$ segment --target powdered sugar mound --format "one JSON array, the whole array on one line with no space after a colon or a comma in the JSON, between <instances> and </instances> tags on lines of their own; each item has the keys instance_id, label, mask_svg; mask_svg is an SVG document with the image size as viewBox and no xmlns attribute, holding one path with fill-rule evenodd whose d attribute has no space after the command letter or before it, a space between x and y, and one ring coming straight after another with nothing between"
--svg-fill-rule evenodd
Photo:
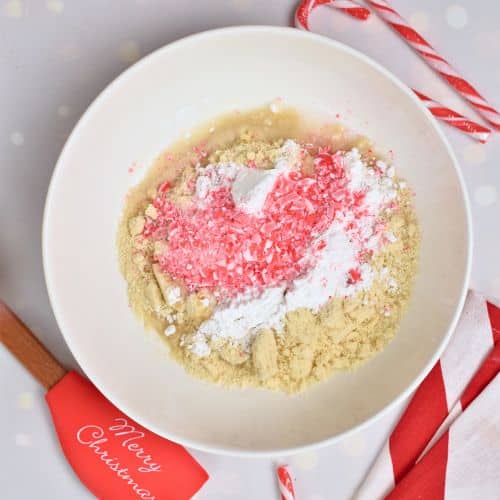
<instances>
[{"instance_id":1,"label":"powdered sugar mound","mask_svg":"<svg viewBox=\"0 0 500 500\"><path fill-rule=\"evenodd\" d=\"M278 177L284 172L298 168L300 164L302 148L299 144L289 138L280 149L281 154L276 161L272 169L265 170L247 167L243 165L232 163L210 164L204 168L199 169L200 174L196 182L196 195L198 199L205 200L209 193L225 186L231 186L231 193L236 207L250 214L260 214L268 195L272 190Z\"/></svg>"},{"instance_id":2,"label":"powdered sugar mound","mask_svg":"<svg viewBox=\"0 0 500 500\"><path fill-rule=\"evenodd\" d=\"M254 214L260 214L267 197L273 188L277 178L283 171L287 169L287 164L278 168L274 168L269 170L254 169L246 167L241 167L238 172L231 188L231 193L236 206L247 213Z\"/></svg>"},{"instance_id":3,"label":"powdered sugar mound","mask_svg":"<svg viewBox=\"0 0 500 500\"><path fill-rule=\"evenodd\" d=\"M187 347L200 357L210 354L210 349L207 343L207 338L216 340L229 338L234 342L241 343L245 349L249 347L248 343L252 335L262 328L273 328L280 332L283 327L283 320L286 313L283 299L285 288L280 287L266 289L256 297L252 297L252 290L242 293L215 311L211 318L203 323L196 333L191 344Z\"/></svg>"},{"instance_id":4,"label":"powdered sugar mound","mask_svg":"<svg viewBox=\"0 0 500 500\"><path fill-rule=\"evenodd\" d=\"M353 240L351 235L345 228L345 222L334 222L321 238L326 244L322 251L318 260L312 269L304 277L294 280L285 297L287 310L292 310L302 307L310 308L316 311L332 297L337 296L350 296L363 289L369 288L373 280L373 272L370 266L366 264L359 265L359 253L361 249L361 245ZM349 271L357 269L360 275L356 283L351 283Z\"/></svg>"}]
</instances>

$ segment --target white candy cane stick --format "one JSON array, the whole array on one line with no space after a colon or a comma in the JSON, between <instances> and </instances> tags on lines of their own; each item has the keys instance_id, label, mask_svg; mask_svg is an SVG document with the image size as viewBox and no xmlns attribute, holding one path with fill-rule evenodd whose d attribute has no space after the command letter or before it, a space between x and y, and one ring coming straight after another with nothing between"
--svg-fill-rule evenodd
<instances>
[{"instance_id":1,"label":"white candy cane stick","mask_svg":"<svg viewBox=\"0 0 500 500\"><path fill-rule=\"evenodd\" d=\"M373 6L379 16L401 35L406 42L417 51L428 65L429 65L436 71L461 95L496 129L500 131L500 115L477 91L474 87L454 70L446 60L439 55L429 43L406 22L390 5L386 0L367 0L369 4Z\"/></svg>"},{"instance_id":2,"label":"white candy cane stick","mask_svg":"<svg viewBox=\"0 0 500 500\"><path fill-rule=\"evenodd\" d=\"M351 0L304 0L299 5L295 13L295 26L304 30L309 30L308 23L309 16L311 11L318 6L321 5L329 6L340 10L358 19L363 20L367 19L370 15L370 11Z\"/></svg>"},{"instance_id":3,"label":"white candy cane stick","mask_svg":"<svg viewBox=\"0 0 500 500\"><path fill-rule=\"evenodd\" d=\"M491 132L490 129L472 121L460 114L448 108L447 108L423 94L413 89L413 91L435 117L467 134L474 139L482 143L486 142Z\"/></svg>"},{"instance_id":4,"label":"white candy cane stick","mask_svg":"<svg viewBox=\"0 0 500 500\"><path fill-rule=\"evenodd\" d=\"M287 465L277 467L277 473L279 489L281 497L281 500L295 500L296 498L292 479Z\"/></svg>"},{"instance_id":5,"label":"white candy cane stick","mask_svg":"<svg viewBox=\"0 0 500 500\"><path fill-rule=\"evenodd\" d=\"M466 118L458 113L441 105L420 92L413 89L414 93L418 96L436 118L460 130L470 136L470 137L483 143L486 142L491 130ZM309 30L309 15L314 8L321 4L316 0L303 0L299 5L295 14L295 24L298 29ZM327 1L331 7L339 8L338 2L327 0L319 0L322 1ZM365 17L358 19L367 19Z\"/></svg>"}]
</instances>

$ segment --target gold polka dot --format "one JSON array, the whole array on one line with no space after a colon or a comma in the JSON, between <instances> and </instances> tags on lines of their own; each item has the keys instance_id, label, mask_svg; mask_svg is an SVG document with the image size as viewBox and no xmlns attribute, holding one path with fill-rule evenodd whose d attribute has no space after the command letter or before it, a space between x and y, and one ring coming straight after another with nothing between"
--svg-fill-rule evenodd
<instances>
[{"instance_id":1,"label":"gold polka dot","mask_svg":"<svg viewBox=\"0 0 500 500\"><path fill-rule=\"evenodd\" d=\"M19 0L9 0L4 4L3 9L3 13L6 17L15 18L21 18L24 13L24 8L22 2Z\"/></svg>"},{"instance_id":2,"label":"gold polka dot","mask_svg":"<svg viewBox=\"0 0 500 500\"><path fill-rule=\"evenodd\" d=\"M472 143L464 148L463 153L463 158L465 162L470 165L479 165L483 163L486 159L485 149L483 144Z\"/></svg>"},{"instance_id":3,"label":"gold polka dot","mask_svg":"<svg viewBox=\"0 0 500 500\"><path fill-rule=\"evenodd\" d=\"M130 64L136 61L140 58L140 50L139 45L136 41L132 40L127 40L122 42L118 50L118 54L121 61L125 62Z\"/></svg>"},{"instance_id":4,"label":"gold polka dot","mask_svg":"<svg viewBox=\"0 0 500 500\"><path fill-rule=\"evenodd\" d=\"M33 394L30 392L23 392L18 395L17 400L17 408L25 410L29 410L33 408Z\"/></svg>"},{"instance_id":5,"label":"gold polka dot","mask_svg":"<svg viewBox=\"0 0 500 500\"><path fill-rule=\"evenodd\" d=\"M64 3L60 0L47 0L46 3L46 8L51 12L57 14L61 14L64 9Z\"/></svg>"}]
</instances>

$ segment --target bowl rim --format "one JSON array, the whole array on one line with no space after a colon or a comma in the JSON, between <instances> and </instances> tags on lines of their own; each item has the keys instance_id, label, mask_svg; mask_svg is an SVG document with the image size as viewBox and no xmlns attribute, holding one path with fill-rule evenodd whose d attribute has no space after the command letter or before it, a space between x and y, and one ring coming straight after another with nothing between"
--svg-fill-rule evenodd
<instances>
[{"instance_id":1,"label":"bowl rim","mask_svg":"<svg viewBox=\"0 0 500 500\"><path fill-rule=\"evenodd\" d=\"M163 437L187 447L205 452L229 456L261 458L299 453L330 445L365 429L386 415L411 394L428 374L443 352L453 333L460 317L464 305L469 283L472 263L473 241L470 202L463 175L456 157L447 138L435 119L414 93L391 72L370 57L343 43L324 36L289 27L258 25L243 25L208 30L187 36L158 48L122 72L105 87L92 102L78 120L63 147L57 161L50 180L45 202L42 226L42 254L44 275L50 304L60 331L69 349L86 376L107 399L119 409L142 426ZM84 363L64 324L63 314L59 308L48 262L49 243L48 238L48 228L54 192L67 155L73 143L77 141L80 130L107 95L134 73L140 70L162 54L174 51L196 41L231 34L259 33L260 32L291 36L299 38L308 38L342 51L372 67L393 83L409 97L425 114L429 123L444 145L453 165L461 191L466 219L467 238L466 245L466 266L460 296L445 335L431 358L412 382L385 406L366 420L338 434L303 445L265 450L249 450L233 447L205 444L161 429L133 410L123 401L108 392L92 369Z\"/></svg>"}]
</instances>

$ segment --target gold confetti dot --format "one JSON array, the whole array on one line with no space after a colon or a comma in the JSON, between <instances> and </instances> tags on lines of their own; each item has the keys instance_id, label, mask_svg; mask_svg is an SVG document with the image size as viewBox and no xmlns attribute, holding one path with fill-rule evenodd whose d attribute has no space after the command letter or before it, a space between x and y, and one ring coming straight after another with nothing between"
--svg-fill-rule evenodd
<instances>
[{"instance_id":1,"label":"gold confetti dot","mask_svg":"<svg viewBox=\"0 0 500 500\"><path fill-rule=\"evenodd\" d=\"M33 394L30 392L23 392L18 395L17 400L17 408L25 410L29 410L33 408Z\"/></svg>"},{"instance_id":2,"label":"gold confetti dot","mask_svg":"<svg viewBox=\"0 0 500 500\"><path fill-rule=\"evenodd\" d=\"M24 13L24 8L22 2L19 0L10 0L5 3L3 7L3 13L6 17L15 18L21 18Z\"/></svg>"},{"instance_id":3,"label":"gold confetti dot","mask_svg":"<svg viewBox=\"0 0 500 500\"><path fill-rule=\"evenodd\" d=\"M136 61L140 58L140 50L139 46L137 42L133 40L125 40L120 46L118 50L118 54L121 61L125 62L130 64Z\"/></svg>"},{"instance_id":4,"label":"gold confetti dot","mask_svg":"<svg viewBox=\"0 0 500 500\"><path fill-rule=\"evenodd\" d=\"M64 9L64 3L60 0L47 0L46 3L46 8L51 12L56 14L60 14Z\"/></svg>"},{"instance_id":5,"label":"gold confetti dot","mask_svg":"<svg viewBox=\"0 0 500 500\"><path fill-rule=\"evenodd\" d=\"M24 12L24 8L21 0L10 0L4 4L3 9L3 13L6 17L10 17L14 19L18 19L23 16Z\"/></svg>"}]
</instances>

